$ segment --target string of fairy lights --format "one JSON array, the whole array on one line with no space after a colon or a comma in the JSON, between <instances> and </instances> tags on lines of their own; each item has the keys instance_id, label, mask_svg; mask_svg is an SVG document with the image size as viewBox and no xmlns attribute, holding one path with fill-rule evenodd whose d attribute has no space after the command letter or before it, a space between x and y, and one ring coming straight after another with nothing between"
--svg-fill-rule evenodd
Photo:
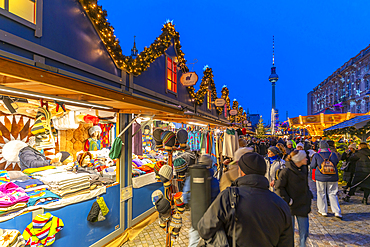
<instances>
[{"instance_id":1,"label":"string of fairy lights","mask_svg":"<svg viewBox=\"0 0 370 247\"><path fill-rule=\"evenodd\" d=\"M189 70L186 64L185 54L182 52L179 33L175 29L175 25L169 21L164 24L161 30L162 32L149 47L145 47L143 51L135 58L123 55L121 47L118 39L114 34L114 27L108 22L107 15L107 11L102 9L102 6L98 5L96 0L79 0L85 11L90 19L111 56L118 67L124 69L130 73L137 76L146 71L157 58L164 54L167 49L172 45L172 40L177 54L177 63L184 73L189 71ZM217 99L216 87L213 78L213 70L209 67L204 70L204 75L199 89L196 93L193 86L187 87L190 98L194 100L197 105L203 105L207 90L210 89L213 99ZM221 98L225 99L228 112L230 109L230 105L229 92L228 88L224 86L221 91L222 95ZM242 108L240 109L236 108L232 108L238 110L238 114L236 115L236 119L239 123L246 119L246 115ZM223 111L223 107L216 107L217 112L220 116ZM235 116L229 116L229 120L233 119L235 123Z\"/></svg>"}]
</instances>

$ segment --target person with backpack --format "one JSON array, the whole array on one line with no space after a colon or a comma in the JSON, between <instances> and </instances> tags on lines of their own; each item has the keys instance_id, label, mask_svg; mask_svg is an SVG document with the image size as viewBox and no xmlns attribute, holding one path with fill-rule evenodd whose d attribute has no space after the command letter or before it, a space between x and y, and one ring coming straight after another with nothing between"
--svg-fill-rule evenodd
<instances>
[{"instance_id":1,"label":"person with backpack","mask_svg":"<svg viewBox=\"0 0 370 247\"><path fill-rule=\"evenodd\" d=\"M262 156L254 152L245 154L238 160L238 165L242 176L235 181L232 186L221 192L205 213L198 223L198 228L199 234L204 240L209 241L221 235L226 236L222 239L228 240L228 245L216 243L212 246L256 246L271 247L275 246L294 247L294 236L290 210L288 205L284 200L274 193L268 190L269 186L268 180L264 176L266 172L266 164ZM236 197L236 201L232 199Z\"/></svg>"},{"instance_id":2,"label":"person with backpack","mask_svg":"<svg viewBox=\"0 0 370 247\"><path fill-rule=\"evenodd\" d=\"M309 233L309 222L308 215L311 211L311 201L313 197L308 185L308 172L306 151L302 150L295 150L290 153L286 160L286 167L279 173L279 177L275 184L276 192L282 198L289 204L292 216L293 229L295 225L295 218L297 219L300 239L300 246L304 247Z\"/></svg>"},{"instance_id":3,"label":"person with backpack","mask_svg":"<svg viewBox=\"0 0 370 247\"><path fill-rule=\"evenodd\" d=\"M329 151L329 144L325 141L320 141L319 146L320 152L314 154L310 165L311 169L315 169L315 176L317 192L317 204L318 210L321 215L325 217L327 216L327 210L328 204L327 199L327 193L329 198L331 209L337 218L342 219L341 210L339 203L337 194L338 190L338 181L339 179L338 174L337 165L339 161L337 155L334 153Z\"/></svg>"},{"instance_id":4,"label":"person with backpack","mask_svg":"<svg viewBox=\"0 0 370 247\"><path fill-rule=\"evenodd\" d=\"M359 145L359 149L354 155L353 159L356 163L355 167L355 171L354 175L348 195L344 198L344 201L349 202L350 198L350 196L354 195L355 191L356 191L357 187L361 187L364 191L364 196L362 200L362 203L366 205L368 204L368 198L370 194L370 150L367 143L360 143Z\"/></svg>"}]
</instances>

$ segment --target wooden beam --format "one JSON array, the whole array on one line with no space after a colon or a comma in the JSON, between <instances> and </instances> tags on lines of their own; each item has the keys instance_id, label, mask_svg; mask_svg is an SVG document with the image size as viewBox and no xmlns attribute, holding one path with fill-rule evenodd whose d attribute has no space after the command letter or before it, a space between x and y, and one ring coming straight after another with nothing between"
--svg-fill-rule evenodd
<instances>
[{"instance_id":1,"label":"wooden beam","mask_svg":"<svg viewBox=\"0 0 370 247\"><path fill-rule=\"evenodd\" d=\"M43 70L32 66L4 58L0 58L0 73L4 75L9 76L23 80L28 80L37 82L57 88L71 91L76 93L80 93L94 97L96 97L107 100L114 100L124 102L128 104L136 105L151 109L158 110L170 113L181 114L182 110L178 109L154 102L152 100L143 98L135 97L126 92L119 92L72 78L52 72ZM32 91L32 88L28 89Z\"/></svg>"}]
</instances>

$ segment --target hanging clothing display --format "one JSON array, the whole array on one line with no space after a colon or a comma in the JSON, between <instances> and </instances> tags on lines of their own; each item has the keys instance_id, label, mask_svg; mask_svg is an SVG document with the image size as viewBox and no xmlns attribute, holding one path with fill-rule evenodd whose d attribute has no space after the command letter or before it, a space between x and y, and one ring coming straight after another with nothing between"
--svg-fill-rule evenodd
<instances>
[{"instance_id":1,"label":"hanging clothing display","mask_svg":"<svg viewBox=\"0 0 370 247\"><path fill-rule=\"evenodd\" d=\"M141 125L134 122L132 131L133 135L135 132L136 134L132 139L132 152L137 155L143 155L143 151L142 136Z\"/></svg>"},{"instance_id":2,"label":"hanging clothing display","mask_svg":"<svg viewBox=\"0 0 370 247\"><path fill-rule=\"evenodd\" d=\"M200 151L201 149L201 133L198 131L189 131L188 134L188 139L187 143L191 151Z\"/></svg>"},{"instance_id":3,"label":"hanging clothing display","mask_svg":"<svg viewBox=\"0 0 370 247\"><path fill-rule=\"evenodd\" d=\"M107 124L100 124L100 123L98 124L102 131L102 133L100 135L101 144L101 148L105 148L110 146L110 131L114 126L115 125L111 123Z\"/></svg>"},{"instance_id":4,"label":"hanging clothing display","mask_svg":"<svg viewBox=\"0 0 370 247\"><path fill-rule=\"evenodd\" d=\"M224 135L223 148L222 155L231 158L235 157L234 156L235 151L239 149L239 140L237 132L233 129L227 129Z\"/></svg>"}]
</instances>

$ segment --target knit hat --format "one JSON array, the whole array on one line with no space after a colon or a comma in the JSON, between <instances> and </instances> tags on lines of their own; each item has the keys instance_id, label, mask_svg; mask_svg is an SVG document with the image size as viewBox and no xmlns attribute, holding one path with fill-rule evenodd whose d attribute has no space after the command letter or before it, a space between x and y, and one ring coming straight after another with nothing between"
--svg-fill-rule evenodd
<instances>
[{"instance_id":1,"label":"knit hat","mask_svg":"<svg viewBox=\"0 0 370 247\"><path fill-rule=\"evenodd\" d=\"M178 158L173 161L173 165L175 169L176 173L178 173L185 172L188 166L186 161L182 158Z\"/></svg>"},{"instance_id":2,"label":"knit hat","mask_svg":"<svg viewBox=\"0 0 370 247\"><path fill-rule=\"evenodd\" d=\"M320 149L328 149L329 147L328 143L325 141L320 141L319 146Z\"/></svg>"},{"instance_id":3,"label":"knit hat","mask_svg":"<svg viewBox=\"0 0 370 247\"><path fill-rule=\"evenodd\" d=\"M177 133L176 135L177 139L180 144L180 148L184 149L186 146L186 145L188 138L188 134L186 130L182 129L180 129Z\"/></svg>"},{"instance_id":4,"label":"knit hat","mask_svg":"<svg viewBox=\"0 0 370 247\"><path fill-rule=\"evenodd\" d=\"M207 166L211 166L213 165L213 161L211 156L207 154L203 154L198 160L197 164L200 165Z\"/></svg>"},{"instance_id":5,"label":"knit hat","mask_svg":"<svg viewBox=\"0 0 370 247\"><path fill-rule=\"evenodd\" d=\"M144 128L144 130L150 130L149 124L148 126L147 124Z\"/></svg>"},{"instance_id":6,"label":"knit hat","mask_svg":"<svg viewBox=\"0 0 370 247\"><path fill-rule=\"evenodd\" d=\"M180 214L177 213L173 215L170 224L170 229L172 236L177 237L179 234L180 230L182 226L182 218Z\"/></svg>"},{"instance_id":7,"label":"knit hat","mask_svg":"<svg viewBox=\"0 0 370 247\"><path fill-rule=\"evenodd\" d=\"M234 160L237 161L239 160L241 156L245 154L246 153L255 151L254 150L254 149L250 147L241 147L243 148L239 148L234 154Z\"/></svg>"},{"instance_id":8,"label":"knit hat","mask_svg":"<svg viewBox=\"0 0 370 247\"><path fill-rule=\"evenodd\" d=\"M267 149L276 155L280 154L281 153L280 149L275 146L272 146Z\"/></svg>"},{"instance_id":9,"label":"knit hat","mask_svg":"<svg viewBox=\"0 0 370 247\"><path fill-rule=\"evenodd\" d=\"M179 213L183 213L185 210L185 205L183 201L182 192L179 192L175 194L173 198L174 200L175 205Z\"/></svg>"},{"instance_id":10,"label":"knit hat","mask_svg":"<svg viewBox=\"0 0 370 247\"><path fill-rule=\"evenodd\" d=\"M162 129L158 128L154 130L153 133L153 139L155 140L156 144L156 146L158 146L162 145L162 140L161 135L163 131Z\"/></svg>"},{"instance_id":11,"label":"knit hat","mask_svg":"<svg viewBox=\"0 0 370 247\"><path fill-rule=\"evenodd\" d=\"M238 162L238 164L240 168L246 175L249 174L254 174L265 175L266 171L266 163L263 157L260 155L256 153L252 152L253 153L247 153L242 156L241 157Z\"/></svg>"},{"instance_id":12,"label":"knit hat","mask_svg":"<svg viewBox=\"0 0 370 247\"><path fill-rule=\"evenodd\" d=\"M171 212L171 206L169 201L163 197L160 198L155 202L155 206L158 212L163 215L166 215Z\"/></svg>"},{"instance_id":13,"label":"knit hat","mask_svg":"<svg viewBox=\"0 0 370 247\"><path fill-rule=\"evenodd\" d=\"M304 148L304 144L300 142L301 143L298 143L296 147L300 147Z\"/></svg>"},{"instance_id":14,"label":"knit hat","mask_svg":"<svg viewBox=\"0 0 370 247\"><path fill-rule=\"evenodd\" d=\"M293 145L293 143L290 139L289 142L288 140L286 145Z\"/></svg>"},{"instance_id":15,"label":"knit hat","mask_svg":"<svg viewBox=\"0 0 370 247\"><path fill-rule=\"evenodd\" d=\"M166 151L167 150L173 150L171 149L175 146L176 138L175 134L171 131L164 131L161 135L163 145Z\"/></svg>"},{"instance_id":16,"label":"knit hat","mask_svg":"<svg viewBox=\"0 0 370 247\"><path fill-rule=\"evenodd\" d=\"M165 165L161 167L159 171L159 175L162 182L165 183L172 179L173 175L173 171L172 167L168 165Z\"/></svg>"},{"instance_id":17,"label":"knit hat","mask_svg":"<svg viewBox=\"0 0 370 247\"><path fill-rule=\"evenodd\" d=\"M299 150L298 153L291 158L294 163L297 163L301 161L306 158L306 152L303 150Z\"/></svg>"},{"instance_id":18,"label":"knit hat","mask_svg":"<svg viewBox=\"0 0 370 247\"><path fill-rule=\"evenodd\" d=\"M9 162L19 162L19 154L20 150L28 146L26 143L18 140L14 140L7 143L3 146L2 152L3 158Z\"/></svg>"},{"instance_id":19,"label":"knit hat","mask_svg":"<svg viewBox=\"0 0 370 247\"><path fill-rule=\"evenodd\" d=\"M349 145L349 148L357 149L355 148L357 147L355 143L353 143Z\"/></svg>"},{"instance_id":20,"label":"knit hat","mask_svg":"<svg viewBox=\"0 0 370 247\"><path fill-rule=\"evenodd\" d=\"M162 191L158 190L156 190L152 193L152 197L151 195L153 205L155 205L158 200L164 197Z\"/></svg>"},{"instance_id":21,"label":"knit hat","mask_svg":"<svg viewBox=\"0 0 370 247\"><path fill-rule=\"evenodd\" d=\"M159 174L159 171L161 167L165 165L165 161L161 160L163 161L157 161L155 165L154 166L154 170L156 174Z\"/></svg>"},{"instance_id":22,"label":"knit hat","mask_svg":"<svg viewBox=\"0 0 370 247\"><path fill-rule=\"evenodd\" d=\"M91 127L88 132L89 132L89 135L92 136L95 132L99 132L99 134L102 133L102 129L98 126L97 125L92 127Z\"/></svg>"}]
</instances>

